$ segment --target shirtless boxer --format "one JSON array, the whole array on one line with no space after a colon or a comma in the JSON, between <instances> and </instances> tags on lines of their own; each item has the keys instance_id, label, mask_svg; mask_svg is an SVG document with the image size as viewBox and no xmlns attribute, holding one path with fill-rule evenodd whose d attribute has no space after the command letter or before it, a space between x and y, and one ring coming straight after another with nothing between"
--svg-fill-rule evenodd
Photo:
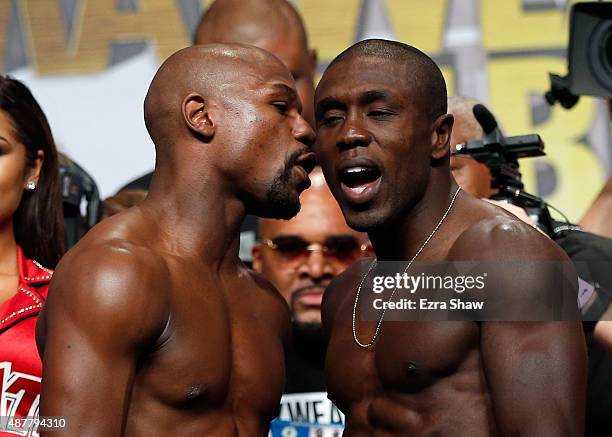
<instances>
[{"instance_id":1,"label":"shirtless boxer","mask_svg":"<svg viewBox=\"0 0 612 437\"><path fill-rule=\"evenodd\" d=\"M358 287L372 260L352 267L333 281L326 291L323 304L323 323L330 339L326 361L326 375L330 397L346 415L345 436L559 436L580 436L583 430L586 363L584 340L579 322L382 322L377 332L378 321L361 321L359 308L352 317ZM368 232L379 261L410 260L423 247L417 261L490 260L534 260L567 261L565 254L544 236L502 210L458 190L449 170L449 140L454 118L446 113L446 87L439 69L426 55L407 45L391 41L371 40L358 43L341 54L331 63L318 86L314 99L318 133L316 150L331 189L351 227ZM529 302L549 293L550 272L539 271L538 267L524 268L520 275L511 271L505 274L506 287L516 293L515 298Z\"/></svg>"},{"instance_id":2,"label":"shirtless boxer","mask_svg":"<svg viewBox=\"0 0 612 437\"><path fill-rule=\"evenodd\" d=\"M40 328L45 337L41 416L65 416L69 427L53 436L264 436L270 420L276 415L284 381L283 342L290 326L286 303L266 280L244 267L238 257L240 223L248 212L269 217L289 218L299 211L299 193L309 185L308 172L314 167L314 155L309 148L315 134L300 114L301 105L290 73L279 60L261 49L239 45L194 46L177 52L162 65L150 86L144 105L146 126L156 146L157 157L155 173L148 197L141 204L104 221L94 229L60 262Z\"/></svg>"}]
</instances>

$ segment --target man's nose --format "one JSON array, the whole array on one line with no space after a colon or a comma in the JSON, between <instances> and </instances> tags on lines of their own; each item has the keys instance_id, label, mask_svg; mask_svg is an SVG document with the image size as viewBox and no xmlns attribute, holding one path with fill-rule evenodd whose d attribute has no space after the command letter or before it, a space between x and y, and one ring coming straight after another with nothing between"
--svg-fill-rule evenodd
<instances>
[{"instance_id":1,"label":"man's nose","mask_svg":"<svg viewBox=\"0 0 612 437\"><path fill-rule=\"evenodd\" d=\"M298 270L300 277L305 278L309 277L315 281L319 281L333 278L336 273L333 265L325 255L322 247L318 248L314 248L310 250L308 256L300 266Z\"/></svg>"},{"instance_id":2,"label":"man's nose","mask_svg":"<svg viewBox=\"0 0 612 437\"><path fill-rule=\"evenodd\" d=\"M363 125L363 123L355 117L348 117L343 125L337 141L337 144L340 150L348 149L358 147L366 147L371 141L371 135Z\"/></svg>"},{"instance_id":3,"label":"man's nose","mask_svg":"<svg viewBox=\"0 0 612 437\"><path fill-rule=\"evenodd\" d=\"M308 122L304 118L301 114L298 116L296 125L294 129L294 137L300 142L310 147L313 145L316 139L316 136L312 128Z\"/></svg>"}]
</instances>

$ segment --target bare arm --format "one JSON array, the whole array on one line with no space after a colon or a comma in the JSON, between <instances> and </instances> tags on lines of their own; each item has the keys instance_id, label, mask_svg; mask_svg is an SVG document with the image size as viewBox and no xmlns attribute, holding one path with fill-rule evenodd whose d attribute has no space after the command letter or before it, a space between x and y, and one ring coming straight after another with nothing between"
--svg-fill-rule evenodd
<instances>
[{"instance_id":1,"label":"bare arm","mask_svg":"<svg viewBox=\"0 0 612 437\"><path fill-rule=\"evenodd\" d=\"M483 324L481 345L484 365L498 431L500 436L583 436L586 375L586 348L580 324L573 322L489 322Z\"/></svg>"},{"instance_id":2,"label":"bare arm","mask_svg":"<svg viewBox=\"0 0 612 437\"><path fill-rule=\"evenodd\" d=\"M551 241L519 223L506 222L498 226L481 226L458 245L483 248L477 252L477 260L496 260L495 276L488 279L495 285L487 292L498 294L505 306L540 310L529 314L549 314L550 306L562 301L575 308L570 317L557 322L554 317L530 319L539 321L505 321L483 322L481 330L481 354L498 434L502 436L582 436L584 431L585 400L587 369L586 345L582 329L576 300L577 284L575 272L566 255ZM473 249L464 246L455 252L473 253ZM563 264L566 273L563 277L559 267ZM563 288L560 276L568 280Z\"/></svg>"},{"instance_id":3,"label":"bare arm","mask_svg":"<svg viewBox=\"0 0 612 437\"><path fill-rule=\"evenodd\" d=\"M45 338L40 414L44 416L65 416L68 428L63 432L53 432L54 436L74 435L110 437L123 435L130 394L138 358L160 335L165 324L165 299L159 290L163 290L163 267L149 260L151 256L141 249L108 246L86 249L78 248L67 256L58 267L52 283L42 320L44 324L40 330Z\"/></svg>"}]
</instances>

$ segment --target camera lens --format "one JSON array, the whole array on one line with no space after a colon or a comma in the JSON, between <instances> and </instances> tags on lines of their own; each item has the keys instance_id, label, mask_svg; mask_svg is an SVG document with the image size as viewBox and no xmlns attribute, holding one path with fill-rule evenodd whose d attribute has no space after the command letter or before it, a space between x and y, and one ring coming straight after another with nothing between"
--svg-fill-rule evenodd
<instances>
[{"instance_id":1,"label":"camera lens","mask_svg":"<svg viewBox=\"0 0 612 437\"><path fill-rule=\"evenodd\" d=\"M609 66L611 64L612 54L612 35L608 34L607 36L606 34L605 47L605 55Z\"/></svg>"},{"instance_id":2,"label":"camera lens","mask_svg":"<svg viewBox=\"0 0 612 437\"><path fill-rule=\"evenodd\" d=\"M612 92L612 22L608 21L604 21L598 26L593 29L589 44L590 49L589 54L590 67L595 78L603 86Z\"/></svg>"},{"instance_id":3,"label":"camera lens","mask_svg":"<svg viewBox=\"0 0 612 437\"><path fill-rule=\"evenodd\" d=\"M607 31L603 37L602 44L600 52L601 61L603 66L608 74L612 73L612 28L608 26Z\"/></svg>"}]
</instances>

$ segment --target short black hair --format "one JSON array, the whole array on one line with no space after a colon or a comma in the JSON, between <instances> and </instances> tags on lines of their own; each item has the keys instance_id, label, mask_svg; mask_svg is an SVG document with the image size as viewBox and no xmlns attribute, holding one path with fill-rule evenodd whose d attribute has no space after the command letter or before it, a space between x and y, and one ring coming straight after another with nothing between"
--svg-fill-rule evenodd
<instances>
[{"instance_id":1,"label":"short black hair","mask_svg":"<svg viewBox=\"0 0 612 437\"><path fill-rule=\"evenodd\" d=\"M426 54L414 47L401 42L381 39L368 39L359 42L348 48L338 55L328 66L328 70L342 61L355 56L376 57L392 60L405 65L410 73L409 81L421 91L422 104L427 104L430 110L430 115L433 120L442 115L447 113L447 91L444 78L437 64Z\"/></svg>"}]
</instances>

